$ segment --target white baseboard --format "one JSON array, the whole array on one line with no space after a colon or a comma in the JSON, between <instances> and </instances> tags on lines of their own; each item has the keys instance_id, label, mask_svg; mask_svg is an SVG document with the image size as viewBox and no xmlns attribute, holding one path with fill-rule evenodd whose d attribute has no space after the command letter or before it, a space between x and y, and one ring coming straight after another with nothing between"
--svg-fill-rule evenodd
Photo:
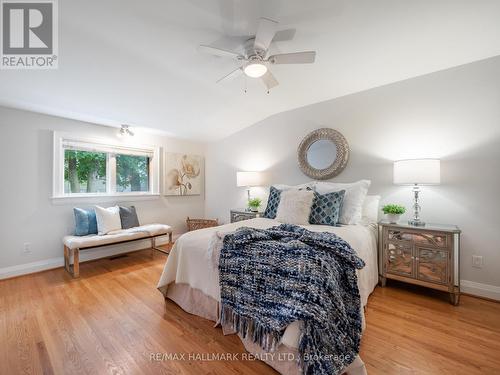
<instances>
[{"instance_id":1,"label":"white baseboard","mask_svg":"<svg viewBox=\"0 0 500 375\"><path fill-rule=\"evenodd\" d=\"M65 258L61 257L44 260L23 264L2 268L0 268L0 279L3 279L22 275L29 274L42 271L56 268L64 266L64 259Z\"/></svg>"},{"instance_id":2,"label":"white baseboard","mask_svg":"<svg viewBox=\"0 0 500 375\"><path fill-rule=\"evenodd\" d=\"M500 287L487 284L484 284L466 280L461 280L461 284L460 286L461 292L477 296L491 299L500 301Z\"/></svg>"},{"instance_id":3,"label":"white baseboard","mask_svg":"<svg viewBox=\"0 0 500 375\"><path fill-rule=\"evenodd\" d=\"M13 277L39 272L64 266L64 258L61 256L44 260L1 268L0 269L0 280ZM92 249L80 252L80 262L109 257L115 255L132 251L146 249L150 246L150 240L138 240L137 242L133 242L126 244L105 247L105 248ZM156 244L159 245L163 245L168 243L168 238L158 238ZM173 238L175 241L179 236L179 235Z\"/></svg>"}]
</instances>

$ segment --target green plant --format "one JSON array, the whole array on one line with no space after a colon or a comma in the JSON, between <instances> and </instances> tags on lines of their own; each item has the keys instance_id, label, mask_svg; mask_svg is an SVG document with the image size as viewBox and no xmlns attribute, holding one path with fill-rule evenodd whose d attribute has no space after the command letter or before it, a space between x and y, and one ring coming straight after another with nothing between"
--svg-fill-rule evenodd
<instances>
[{"instance_id":1,"label":"green plant","mask_svg":"<svg viewBox=\"0 0 500 375\"><path fill-rule=\"evenodd\" d=\"M384 213L385 214L398 214L396 215L404 214L406 210L405 207L399 205L393 204L388 204L383 207L382 210Z\"/></svg>"},{"instance_id":2,"label":"green plant","mask_svg":"<svg viewBox=\"0 0 500 375\"><path fill-rule=\"evenodd\" d=\"M262 202L263 201L259 198L253 198L248 201L248 206L252 208L259 208Z\"/></svg>"}]
</instances>

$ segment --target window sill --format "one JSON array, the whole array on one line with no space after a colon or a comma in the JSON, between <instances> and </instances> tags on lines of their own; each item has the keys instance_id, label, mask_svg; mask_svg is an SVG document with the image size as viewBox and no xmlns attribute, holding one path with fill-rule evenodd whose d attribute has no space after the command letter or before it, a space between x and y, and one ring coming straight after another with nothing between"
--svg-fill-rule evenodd
<instances>
[{"instance_id":1,"label":"window sill","mask_svg":"<svg viewBox=\"0 0 500 375\"><path fill-rule=\"evenodd\" d=\"M81 194L58 196L53 196L50 198L53 204L71 204L81 202L85 203L108 202L138 201L145 200L155 200L160 198L160 193L124 193L122 194Z\"/></svg>"}]
</instances>

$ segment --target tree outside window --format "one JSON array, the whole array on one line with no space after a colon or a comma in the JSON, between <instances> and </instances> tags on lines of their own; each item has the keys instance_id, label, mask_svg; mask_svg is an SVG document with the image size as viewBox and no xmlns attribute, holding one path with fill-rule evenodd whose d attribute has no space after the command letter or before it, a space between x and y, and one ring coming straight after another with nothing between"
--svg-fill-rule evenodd
<instances>
[{"instance_id":1,"label":"tree outside window","mask_svg":"<svg viewBox=\"0 0 500 375\"><path fill-rule=\"evenodd\" d=\"M100 152L94 152L74 150L65 150L64 169L64 191L66 194L71 193L101 193L106 192L106 153Z\"/></svg>"},{"instance_id":2,"label":"tree outside window","mask_svg":"<svg viewBox=\"0 0 500 375\"><path fill-rule=\"evenodd\" d=\"M123 155L119 153L116 157L116 188L117 192L145 192L149 191L149 168L150 158L145 156Z\"/></svg>"}]
</instances>

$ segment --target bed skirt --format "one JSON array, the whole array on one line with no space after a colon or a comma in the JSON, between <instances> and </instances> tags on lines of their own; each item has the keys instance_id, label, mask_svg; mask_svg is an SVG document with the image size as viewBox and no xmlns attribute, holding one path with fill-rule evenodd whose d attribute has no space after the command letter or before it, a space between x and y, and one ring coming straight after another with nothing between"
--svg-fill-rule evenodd
<instances>
[{"instance_id":1,"label":"bed skirt","mask_svg":"<svg viewBox=\"0 0 500 375\"><path fill-rule=\"evenodd\" d=\"M179 284L173 283L164 288L159 288L163 295L173 301L187 312L207 319L213 321L218 325L219 321L220 303L211 297L206 295L199 290L191 287L187 284ZM295 359L298 355L298 350L283 344L279 346L273 357L273 359L265 355L265 351L249 339L244 339L239 336L246 350L273 368L281 374L288 375L301 375L301 370ZM367 375L365 364L358 355L352 363L347 367L343 373L347 375ZM222 327L224 334L234 334L228 327ZM293 358L288 361L287 358Z\"/></svg>"}]
</instances>

